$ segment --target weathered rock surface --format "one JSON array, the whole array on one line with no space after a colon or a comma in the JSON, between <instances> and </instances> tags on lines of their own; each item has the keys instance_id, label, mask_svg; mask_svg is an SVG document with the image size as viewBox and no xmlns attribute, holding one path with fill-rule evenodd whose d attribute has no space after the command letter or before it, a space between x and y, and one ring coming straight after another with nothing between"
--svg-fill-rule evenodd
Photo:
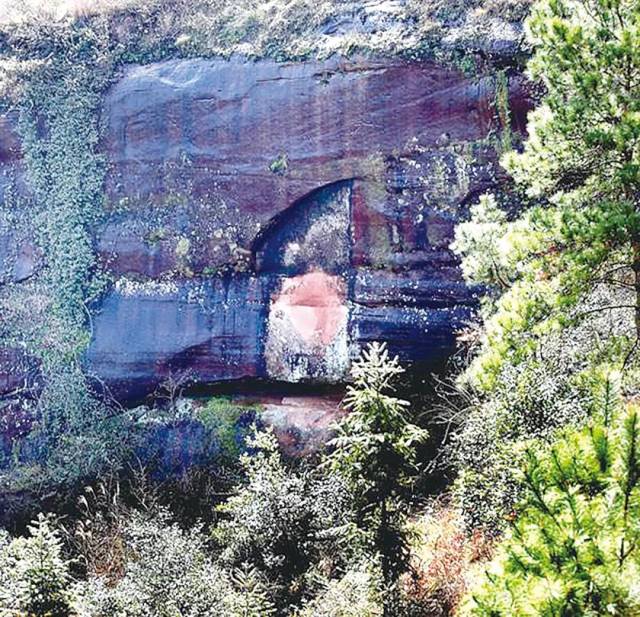
<instances>
[{"instance_id":1,"label":"weathered rock surface","mask_svg":"<svg viewBox=\"0 0 640 617\"><path fill-rule=\"evenodd\" d=\"M523 132L530 103L523 78L511 75L508 88L512 127L501 126L496 105L497 78L489 75L472 78L430 62L334 58L323 62L290 63L208 60L173 61L128 69L104 99L103 119L106 130L102 147L108 162L106 219L95 235L100 261L115 282L93 315L93 339L86 359L88 367L125 399L151 392L170 372L189 370L201 384L255 377L281 381L339 382L344 379L351 360L366 341L383 340L406 361L435 362L451 352L457 330L466 323L476 304L475 294L465 286L449 246L455 223L476 196L501 184L496 153L505 131ZM16 260L0 269L14 280L30 275L28 250L18 268ZM20 144L2 136L0 163L15 156ZM0 239L0 260L12 241ZM0 137L9 130L0 123Z\"/></svg>"},{"instance_id":2,"label":"weathered rock surface","mask_svg":"<svg viewBox=\"0 0 640 617\"><path fill-rule=\"evenodd\" d=\"M304 456L319 450L333 435L333 424L343 416L345 412L341 405L343 392L331 392L313 396L270 396L236 397L239 402L250 402L260 405L260 419L263 423L272 428L278 439L282 451L291 456Z\"/></svg>"}]
</instances>

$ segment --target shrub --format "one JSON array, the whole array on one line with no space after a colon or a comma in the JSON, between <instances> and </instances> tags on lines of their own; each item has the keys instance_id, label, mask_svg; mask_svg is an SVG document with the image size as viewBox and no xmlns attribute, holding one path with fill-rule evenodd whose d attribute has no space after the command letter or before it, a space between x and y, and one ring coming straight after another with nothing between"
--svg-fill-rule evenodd
<instances>
[{"instance_id":1,"label":"shrub","mask_svg":"<svg viewBox=\"0 0 640 617\"><path fill-rule=\"evenodd\" d=\"M490 557L493 541L478 529L469 534L464 520L456 509L448 505L436 503L415 522L417 537L413 543L414 565L415 574L407 583L407 594L429 617L445 616L454 614L467 590L482 572L482 565Z\"/></svg>"},{"instance_id":2,"label":"shrub","mask_svg":"<svg viewBox=\"0 0 640 617\"><path fill-rule=\"evenodd\" d=\"M308 569L321 558L323 552L331 554L332 530L344 524L348 502L348 494L339 478L313 473L307 469L288 469L282 460L275 437L271 431L260 432L256 430L253 437L247 439L249 452L241 457L247 480L227 502L218 508L223 518L213 530L213 537L221 548L221 561L229 568L238 567L245 563L251 564L268 577L273 591L285 602L298 600L304 592L304 576Z\"/></svg>"},{"instance_id":3,"label":"shrub","mask_svg":"<svg viewBox=\"0 0 640 617\"><path fill-rule=\"evenodd\" d=\"M230 577L235 593L228 597L228 609L230 616L237 617L268 617L276 612L273 604L270 599L270 593L263 575L254 567L246 563L232 571Z\"/></svg>"},{"instance_id":4,"label":"shrub","mask_svg":"<svg viewBox=\"0 0 640 617\"><path fill-rule=\"evenodd\" d=\"M213 564L206 548L206 537L198 527L185 531L170 521L166 512L151 518L137 513L126 523L125 536L127 558L123 576L115 586L109 586L104 579L93 577L83 587L83 607L87 614L99 617L173 617L177 615L189 615L193 617L208 617L213 614L224 614L233 589L227 574Z\"/></svg>"},{"instance_id":5,"label":"shrub","mask_svg":"<svg viewBox=\"0 0 640 617\"><path fill-rule=\"evenodd\" d=\"M623 343L633 325L631 320L615 319L609 314L595 310L581 322L543 337L535 354L524 360L516 362L511 359L503 364L496 385L490 393L482 393L467 384L466 376L459 380L458 387L465 390L467 408L461 411L457 400L452 420L460 422L450 444L449 457L459 471L454 492L470 528L480 526L499 531L505 526L505 520L518 498L520 483L515 475L529 440L550 441L564 426L580 426L589 418L607 383L597 367L604 362L622 362L625 354ZM605 290L591 296L584 310L600 307ZM628 380L627 391L633 390L632 380Z\"/></svg>"},{"instance_id":6,"label":"shrub","mask_svg":"<svg viewBox=\"0 0 640 617\"><path fill-rule=\"evenodd\" d=\"M208 430L213 431L215 438L219 441L221 453L226 459L236 459L240 454L245 440L249 433L248 427L260 412L260 407L256 405L245 405L234 403L230 397L218 396L208 400L206 404L198 413L198 417Z\"/></svg>"},{"instance_id":7,"label":"shrub","mask_svg":"<svg viewBox=\"0 0 640 617\"><path fill-rule=\"evenodd\" d=\"M295 614L295 617L379 617L383 616L382 599L377 590L380 586L380 582L376 580L376 575L368 568L362 566L347 570L341 577L330 580L321 580L320 588L314 598L306 604L302 610Z\"/></svg>"},{"instance_id":8,"label":"shrub","mask_svg":"<svg viewBox=\"0 0 640 617\"><path fill-rule=\"evenodd\" d=\"M223 505L219 507L219 512L226 516L214 530L214 537L223 547L223 558L226 562L238 565L243 562L259 563L260 569L273 575L285 568L293 570L292 574L298 574L308 566L309 558L305 549L311 538L312 513L307 497L308 479L302 475L288 472L279 454L277 440L271 431L259 432L256 428L255 434L246 441L251 454L242 455L242 463L248 481Z\"/></svg>"}]
</instances>

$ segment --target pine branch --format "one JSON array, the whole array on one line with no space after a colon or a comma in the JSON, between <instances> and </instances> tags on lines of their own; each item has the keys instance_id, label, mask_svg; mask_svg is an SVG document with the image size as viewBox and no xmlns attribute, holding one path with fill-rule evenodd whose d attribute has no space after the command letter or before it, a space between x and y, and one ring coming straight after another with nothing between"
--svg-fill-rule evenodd
<instances>
[{"instance_id":1,"label":"pine branch","mask_svg":"<svg viewBox=\"0 0 640 617\"><path fill-rule=\"evenodd\" d=\"M637 483L638 479L637 443L638 435L638 414L636 408L631 409L624 421L623 432L623 446L626 450L623 461L625 477L625 481L623 487L624 498L623 507L623 530L620 544L619 559L619 567L621 567L629 553L625 548L626 537L629 529L629 513L631 497L632 492Z\"/></svg>"}]
</instances>

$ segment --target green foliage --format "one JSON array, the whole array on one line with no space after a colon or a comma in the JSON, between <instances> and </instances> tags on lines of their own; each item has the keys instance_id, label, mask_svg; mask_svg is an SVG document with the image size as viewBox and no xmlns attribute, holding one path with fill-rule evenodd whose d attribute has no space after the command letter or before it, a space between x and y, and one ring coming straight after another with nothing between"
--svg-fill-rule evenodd
<instances>
[{"instance_id":1,"label":"green foliage","mask_svg":"<svg viewBox=\"0 0 640 617\"><path fill-rule=\"evenodd\" d=\"M268 588L263 579L264 578L257 568L246 563L234 569L231 574L231 581L236 591L234 595L229 609L234 617L268 617L277 611L269 598Z\"/></svg>"},{"instance_id":2,"label":"green foliage","mask_svg":"<svg viewBox=\"0 0 640 617\"><path fill-rule=\"evenodd\" d=\"M349 569L344 575L338 578L329 580L323 580L320 591L306 605L299 613L295 613L295 617L383 617L382 599L379 592L380 582L376 580L376 574L365 567L360 566Z\"/></svg>"},{"instance_id":3,"label":"green foliage","mask_svg":"<svg viewBox=\"0 0 640 617\"><path fill-rule=\"evenodd\" d=\"M36 579L52 594L60 592L67 603L59 612L32 613L54 615L78 614L99 617L132 617L218 614L233 617L300 616L410 615L409 607L398 579L409 565L408 491L416 474L416 446L427 434L406 421L405 403L389 394L394 379L401 371L396 359L390 358L383 346L373 345L354 366L354 382L347 400L353 412L338 426L338 435L324 465L313 468L307 462L287 463L280 454L274 434L254 427L241 460L246 479L217 510L219 518L208 536L199 522L186 528L179 525L161 505L159 491L149 491L147 481L126 485L127 504L117 477L86 489L79 501L81 513L65 536L78 559L73 562L74 579L70 574L70 563L61 558L61 544L46 518L41 518L31 540L12 540L0 533L0 583L16 606L20 581ZM31 553L20 547L45 543L52 556L31 566ZM214 422L219 406L229 408L229 400L214 399L204 410ZM171 407L174 413L184 413L179 402ZM11 561L15 552L21 561Z\"/></svg>"},{"instance_id":4,"label":"green foliage","mask_svg":"<svg viewBox=\"0 0 640 617\"><path fill-rule=\"evenodd\" d=\"M460 474L455 488L470 523L501 527L521 489L511 461L519 461L531 439L553 440L555 431L566 424L578 426L590 416L594 391L590 380L601 364L612 364L628 372L635 362L640 330L640 219L637 118L640 102L635 84L640 77L640 12L636 3L623 0L540 0L525 24L534 53L529 63L530 76L544 85L540 106L530 115L527 140L522 151L506 153L502 161L526 194L519 214L506 214L491 196L484 196L472 210L472 221L458 227L454 248L463 258L463 270L467 279L491 287L483 306L484 325L477 354L458 383L471 392L465 419L454 448Z\"/></svg>"},{"instance_id":5,"label":"green foliage","mask_svg":"<svg viewBox=\"0 0 640 617\"><path fill-rule=\"evenodd\" d=\"M484 615L634 615L640 610L637 582L640 569L638 538L640 460L638 454L640 435L640 416L635 404L623 408L613 386L619 376L609 375L610 386L603 391L592 421L581 430L567 429L558 441L548 446L534 446L527 450L522 480L524 491L511 531L501 544L484 580L471 594L463 614Z\"/></svg>"},{"instance_id":6,"label":"green foliage","mask_svg":"<svg viewBox=\"0 0 640 617\"><path fill-rule=\"evenodd\" d=\"M504 71L500 71L497 75L496 82L495 106L500 124L500 147L501 151L506 152L511 150L513 146L513 136L511 128L511 113L509 99L509 84L508 77Z\"/></svg>"},{"instance_id":7,"label":"green foliage","mask_svg":"<svg viewBox=\"0 0 640 617\"><path fill-rule=\"evenodd\" d=\"M289 161L288 157L286 153L282 153L269 164L269 170L273 173L279 175L285 175L288 170L289 165Z\"/></svg>"},{"instance_id":8,"label":"green foliage","mask_svg":"<svg viewBox=\"0 0 640 617\"><path fill-rule=\"evenodd\" d=\"M89 616L112 617L120 616L135 617L188 615L206 617L212 614L230 614L225 611L233 590L227 575L214 565L206 550L206 536L196 527L186 531L170 521L167 514L162 512L156 516L147 516L136 514L127 522L125 530L127 561L123 578L113 587L97 577L82 586L84 609Z\"/></svg>"},{"instance_id":9,"label":"green foliage","mask_svg":"<svg viewBox=\"0 0 640 617\"><path fill-rule=\"evenodd\" d=\"M254 435L247 440L248 453L243 455L241 460L248 482L219 509L229 518L221 521L214 531L214 537L224 547L223 558L227 562L239 565L245 562L259 564L262 570L274 575L286 564L294 568L297 574L308 565L308 558L305 554L304 545L310 538L311 513L304 495L306 487L305 478L288 473L281 458L275 436L270 432L260 432L255 429Z\"/></svg>"},{"instance_id":10,"label":"green foliage","mask_svg":"<svg viewBox=\"0 0 640 617\"><path fill-rule=\"evenodd\" d=\"M540 343L539 352L524 362L503 365L498 383L489 395L467 388L464 399L458 401L455 413L460 414L460 407L465 400L464 419L461 428L454 433L448 459L454 461L459 473L455 483L454 493L470 528L479 526L496 531L502 528L518 497L520 486L517 471L518 461L522 460L527 444L533 440L552 441L560 429L566 426L580 426L593 414L609 383L602 365L610 357L612 362L618 362L622 345L615 344L633 326L613 319L609 314L596 311L590 319L547 336ZM624 378L624 392L633 392L634 376L630 374Z\"/></svg>"},{"instance_id":11,"label":"green foliage","mask_svg":"<svg viewBox=\"0 0 640 617\"><path fill-rule=\"evenodd\" d=\"M638 135L637 113L638 99L634 85L640 69L640 58L637 45L639 10L635 3L625 0L604 1L596 0L551 0L538 3L527 24L529 38L536 51L528 67L532 77L543 81L547 91L543 101L532 117L531 134L523 154L509 156L510 167L520 180L526 183L533 194L571 196L576 189L584 188L592 197L596 188L603 206L607 206L607 195L617 201L619 197L628 195L627 188L635 186L639 180L633 153Z\"/></svg>"},{"instance_id":12,"label":"green foliage","mask_svg":"<svg viewBox=\"0 0 640 617\"><path fill-rule=\"evenodd\" d=\"M107 459L115 457L115 453L104 455L110 440L103 424L111 412L94 395L82 368L81 357L91 337L90 306L103 289L103 277L97 270L93 247L93 229L101 217L105 164L97 149L99 139L98 116L102 94L113 70L113 58L107 53L108 39L105 32L80 23L72 25L58 22L31 23L27 20L2 25L5 45L0 52L0 91L17 108L19 129L33 202L20 206L29 208L36 239L44 259L44 267L33 280L31 293L22 300L37 309L26 325L19 312L8 314L13 342L40 360L45 383L37 403L37 427L30 439L49 471L41 477L53 483L99 473ZM91 462L100 463L90 469Z\"/></svg>"},{"instance_id":13,"label":"green foliage","mask_svg":"<svg viewBox=\"0 0 640 617\"><path fill-rule=\"evenodd\" d=\"M407 402L390 395L394 380L403 371L396 358L390 357L384 345L372 344L354 364L352 371L354 385L349 386L345 401L350 413L337 425L337 436L329 443L333 449L328 456L326 464L345 479L352 495L355 513L354 529L356 538L365 545L365 549L373 559L379 562L385 585L391 586L408 567L409 557L405 524L407 515L404 496L417 475L417 446L428 438L426 431L409 422L406 413Z\"/></svg>"},{"instance_id":14,"label":"green foliage","mask_svg":"<svg viewBox=\"0 0 640 617\"><path fill-rule=\"evenodd\" d=\"M621 292L622 300L603 304L601 311L614 310L619 319L633 319L639 289L636 275L639 256L640 218L637 199L640 177L637 146L640 130L637 117L640 101L635 84L640 77L639 29L640 13L636 4L625 0L601 1L548 0L539 2L527 23L529 38L536 51L529 64L530 75L546 86L542 103L530 116L529 133L523 152L506 154L503 163L532 198L543 200L511 223L503 221L489 254L504 252L505 244L515 242L519 268L486 325L485 345L470 371L478 384L488 390L494 387L504 362L518 362L535 351L539 338L580 318L575 309L600 284ZM464 268L472 276L486 272L473 264L482 259L472 246L459 245L470 261ZM627 346L635 345L637 333Z\"/></svg>"},{"instance_id":15,"label":"green foliage","mask_svg":"<svg viewBox=\"0 0 640 617\"><path fill-rule=\"evenodd\" d=\"M482 196L477 204L471 206L471 220L458 225L455 230L455 240L452 246L453 251L464 256L462 264L464 277L476 283L483 283L500 288L508 288L518 266L513 244L504 234L507 218L505 213L498 205L494 196L489 194Z\"/></svg>"},{"instance_id":16,"label":"green foliage","mask_svg":"<svg viewBox=\"0 0 640 617\"><path fill-rule=\"evenodd\" d=\"M555 432L566 424L577 425L589 417L592 397L596 386L587 376L589 372L584 363L574 363L558 353L558 348L566 350L564 338L560 338L556 348L548 344L546 358L503 368L499 383L490 397L478 398L474 394L462 428L453 437L451 453L460 473L456 480L454 492L470 526L479 526L500 529L504 523L503 517L509 513L518 495L519 484L515 477L515 465L523 454L524 444L533 439L553 440Z\"/></svg>"},{"instance_id":17,"label":"green foliage","mask_svg":"<svg viewBox=\"0 0 640 617\"><path fill-rule=\"evenodd\" d=\"M208 400L205 407L198 411L198 417L208 430L213 431L215 438L220 444L222 455L229 459L235 460L241 454L241 445L247 435L247 429L243 428L241 422L245 416L250 415L254 416L260 413L260 407L255 405L242 405L234 403L231 397L219 396Z\"/></svg>"},{"instance_id":18,"label":"green foliage","mask_svg":"<svg viewBox=\"0 0 640 617\"><path fill-rule=\"evenodd\" d=\"M41 514L29 527L30 536L26 538L19 538L9 542L5 539L0 546L0 614L24 614L35 617L66 617L72 614L73 595L71 591L71 578L69 572L69 565L62 556L62 543L50 519Z\"/></svg>"},{"instance_id":19,"label":"green foliage","mask_svg":"<svg viewBox=\"0 0 640 617\"><path fill-rule=\"evenodd\" d=\"M63 367L49 376L49 381L39 401L40 421L33 433L27 437L27 445L33 448L37 462L42 465L43 471L40 480L49 486L64 486L73 487L119 467L129 454L135 442L134 425L134 414L125 412L116 414L92 393L86 377L77 366Z\"/></svg>"}]
</instances>

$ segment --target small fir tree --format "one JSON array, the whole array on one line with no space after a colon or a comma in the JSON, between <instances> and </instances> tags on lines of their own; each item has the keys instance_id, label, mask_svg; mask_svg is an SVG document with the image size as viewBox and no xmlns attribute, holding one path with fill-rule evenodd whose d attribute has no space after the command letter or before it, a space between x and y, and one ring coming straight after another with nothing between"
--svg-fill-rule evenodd
<instances>
[{"instance_id":1,"label":"small fir tree","mask_svg":"<svg viewBox=\"0 0 640 617\"><path fill-rule=\"evenodd\" d=\"M426 440L428 432L409 422L406 411L408 403L391 395L395 379L403 372L396 357L391 357L384 345L373 343L354 364L352 371L354 383L347 390L346 405L350 413L337 425L337 435L329 444L333 449L328 456L326 463L345 479L351 490L355 512L354 531L366 550L380 566L385 588L392 591L399 577L409 567L409 554L406 525L407 511L405 497L407 489L415 479L417 471L417 446ZM391 615L392 592L385 603L385 615Z\"/></svg>"},{"instance_id":2,"label":"small fir tree","mask_svg":"<svg viewBox=\"0 0 640 617\"><path fill-rule=\"evenodd\" d=\"M0 613L23 614L35 617L66 617L72 613L73 596L71 590L72 579L69 573L69 564L62 556L62 542L50 519L41 513L29 527L30 537L13 540L5 549L6 554L2 560L2 568L6 570L0 577L4 584L0 592Z\"/></svg>"},{"instance_id":3,"label":"small fir tree","mask_svg":"<svg viewBox=\"0 0 640 617\"><path fill-rule=\"evenodd\" d=\"M233 596L233 604L229 609L234 617L268 617L276 613L275 608L269 597L267 586L261 574L256 567L244 562L232 571L230 578L236 593Z\"/></svg>"}]
</instances>

